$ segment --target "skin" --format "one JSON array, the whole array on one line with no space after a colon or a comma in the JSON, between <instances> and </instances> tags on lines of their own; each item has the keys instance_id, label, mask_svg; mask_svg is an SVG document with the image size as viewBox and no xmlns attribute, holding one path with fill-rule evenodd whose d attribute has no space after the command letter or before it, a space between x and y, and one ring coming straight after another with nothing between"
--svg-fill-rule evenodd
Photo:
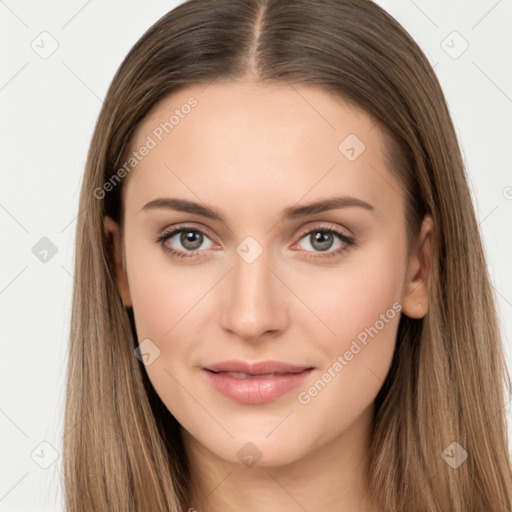
<instances>
[{"instance_id":1,"label":"skin","mask_svg":"<svg viewBox=\"0 0 512 512\"><path fill-rule=\"evenodd\" d=\"M106 216L104 230L113 237L118 260L117 283L124 305L133 307L139 341L149 338L160 350L160 355L145 368L158 395L180 423L194 475L189 507L199 510L224 511L378 511L364 496L367 485L364 469L375 399L391 364L400 314L396 314L308 404L299 403L297 396L325 373L359 335L397 302L411 318L421 318L427 313L429 302L427 279L430 268L432 223L427 215L415 245L408 252L402 189L386 165L383 151L387 143L381 131L365 113L313 86L266 85L243 80L192 86L166 98L145 119L136 132L132 147L140 147L155 128L193 95L199 104L134 168L123 190L126 223L123 238L115 221ZM303 385L263 405L240 404L218 393L203 376L201 366L234 358L250 361L275 360L316 368ZM281 222L283 208L305 204L335 195L351 196L372 204L373 210L350 206ZM164 251L162 244L187 252L178 235L160 243L154 241L167 227L181 224L207 233L194 258L176 258ZM165 196L205 203L223 214L225 223L192 214L165 209L142 210L145 203ZM332 227L358 240L338 256L328 258L310 232ZM337 147L352 132L367 146L357 159L350 162ZM235 250L247 236L253 237L264 250L254 262L248 264ZM236 455L248 442L256 446L262 457L254 467L245 466ZM329 252L346 245L334 235Z\"/></svg>"}]
</instances>

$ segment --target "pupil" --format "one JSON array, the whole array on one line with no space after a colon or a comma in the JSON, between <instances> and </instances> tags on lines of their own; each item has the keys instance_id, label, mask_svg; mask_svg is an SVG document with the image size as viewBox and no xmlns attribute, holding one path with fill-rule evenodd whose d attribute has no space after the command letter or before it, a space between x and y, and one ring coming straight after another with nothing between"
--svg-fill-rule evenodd
<instances>
[{"instance_id":1,"label":"pupil","mask_svg":"<svg viewBox=\"0 0 512 512\"><path fill-rule=\"evenodd\" d=\"M314 239L312 244L313 248L317 242L319 244L315 247L322 251L327 250L331 247L332 243L332 233L326 232L317 232L311 235L315 238Z\"/></svg>"},{"instance_id":2,"label":"pupil","mask_svg":"<svg viewBox=\"0 0 512 512\"><path fill-rule=\"evenodd\" d=\"M199 233L191 231L186 232L182 232L180 239L180 241L184 247L188 248L188 249L192 250L196 249L201 246L202 240L202 235Z\"/></svg>"}]
</instances>

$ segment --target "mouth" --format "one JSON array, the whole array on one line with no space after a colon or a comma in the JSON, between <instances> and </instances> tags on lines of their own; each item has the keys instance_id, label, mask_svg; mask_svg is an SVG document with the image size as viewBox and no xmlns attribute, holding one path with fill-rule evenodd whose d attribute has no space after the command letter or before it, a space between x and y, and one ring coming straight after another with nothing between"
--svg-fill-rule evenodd
<instances>
[{"instance_id":1,"label":"mouth","mask_svg":"<svg viewBox=\"0 0 512 512\"><path fill-rule=\"evenodd\" d=\"M211 365L202 369L203 373L214 389L223 395L239 403L256 405L272 401L290 391L299 385L314 371L314 367L299 366L273 361L266 361L259 363L248 363L237 360Z\"/></svg>"},{"instance_id":2,"label":"mouth","mask_svg":"<svg viewBox=\"0 0 512 512\"><path fill-rule=\"evenodd\" d=\"M311 366L293 364L272 360L268 360L257 362L249 362L241 360L230 360L209 365L204 368L215 373L238 373L250 376L254 376L276 374L289 374L298 373L311 368Z\"/></svg>"},{"instance_id":3,"label":"mouth","mask_svg":"<svg viewBox=\"0 0 512 512\"><path fill-rule=\"evenodd\" d=\"M241 372L226 371L218 372L211 372L221 375L226 375L238 379L249 379L268 378L278 376L294 375L302 372L277 372L262 374L249 374ZM210 369L206 371L211 371Z\"/></svg>"}]
</instances>

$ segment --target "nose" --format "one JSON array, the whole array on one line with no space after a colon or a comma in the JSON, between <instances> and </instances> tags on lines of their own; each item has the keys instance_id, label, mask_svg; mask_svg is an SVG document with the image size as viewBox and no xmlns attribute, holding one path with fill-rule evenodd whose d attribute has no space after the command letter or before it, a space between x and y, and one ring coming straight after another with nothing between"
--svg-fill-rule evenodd
<instances>
[{"instance_id":1,"label":"nose","mask_svg":"<svg viewBox=\"0 0 512 512\"><path fill-rule=\"evenodd\" d=\"M221 322L223 328L248 341L254 341L266 335L274 335L285 330L288 324L288 312L286 296L287 290L281 281L276 276L276 271L264 250L254 261L246 259L235 252L234 259L234 265L224 281L221 291L220 301L222 305Z\"/></svg>"}]
</instances>

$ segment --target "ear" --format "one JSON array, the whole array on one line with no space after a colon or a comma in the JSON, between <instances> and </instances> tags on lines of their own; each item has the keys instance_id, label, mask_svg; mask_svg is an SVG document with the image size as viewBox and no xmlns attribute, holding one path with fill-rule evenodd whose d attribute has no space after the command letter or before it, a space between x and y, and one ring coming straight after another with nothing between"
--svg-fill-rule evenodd
<instances>
[{"instance_id":1,"label":"ear","mask_svg":"<svg viewBox=\"0 0 512 512\"><path fill-rule=\"evenodd\" d=\"M125 260L123 256L123 250L119 227L118 223L108 216L105 216L104 221L104 231L107 238L110 242L110 248L112 256L111 260L114 261L117 287L125 307L132 307L132 303L129 288L127 274L125 264Z\"/></svg>"},{"instance_id":2,"label":"ear","mask_svg":"<svg viewBox=\"0 0 512 512\"><path fill-rule=\"evenodd\" d=\"M410 255L405 283L402 298L402 310L405 315L411 318L419 319L424 317L428 311L430 298L429 287L433 256L433 222L429 213L424 217L417 241Z\"/></svg>"}]
</instances>

